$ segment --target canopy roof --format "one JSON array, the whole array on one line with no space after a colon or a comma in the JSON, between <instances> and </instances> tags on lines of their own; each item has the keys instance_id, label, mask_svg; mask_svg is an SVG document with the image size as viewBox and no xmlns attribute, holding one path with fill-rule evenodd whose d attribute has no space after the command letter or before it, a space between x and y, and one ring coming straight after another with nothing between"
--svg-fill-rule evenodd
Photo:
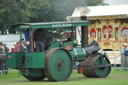
<instances>
[{"instance_id":1,"label":"canopy roof","mask_svg":"<svg viewBox=\"0 0 128 85\"><path fill-rule=\"evenodd\" d=\"M81 26L87 26L91 24L89 21L65 21L63 22L45 22L35 23L31 23L17 24L11 25L11 28L22 29L26 29L30 28L34 29L38 28L36 29L41 28L45 28L43 29L50 28L54 28L67 27Z\"/></svg>"},{"instance_id":2,"label":"canopy roof","mask_svg":"<svg viewBox=\"0 0 128 85\"><path fill-rule=\"evenodd\" d=\"M107 18L105 19L110 18L128 18L128 5L115 5L111 6L107 5L109 6L93 6L81 7L77 7L74 11L72 15L72 17L73 17L87 16L87 18L92 17L92 18L96 18L97 16L98 19L102 19ZM103 16L109 16L107 17L101 17ZM88 20L90 20L89 18Z\"/></svg>"}]
</instances>

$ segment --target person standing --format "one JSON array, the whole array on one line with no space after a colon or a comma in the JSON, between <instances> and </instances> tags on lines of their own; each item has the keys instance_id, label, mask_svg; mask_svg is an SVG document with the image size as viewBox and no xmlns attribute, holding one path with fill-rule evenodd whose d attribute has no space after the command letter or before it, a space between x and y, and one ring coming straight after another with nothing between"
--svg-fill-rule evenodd
<instances>
[{"instance_id":1,"label":"person standing","mask_svg":"<svg viewBox=\"0 0 128 85\"><path fill-rule=\"evenodd\" d=\"M2 44L3 48L3 62L4 74L7 74L8 73L8 69L6 65L6 54L9 50L9 49L6 44Z\"/></svg>"},{"instance_id":2,"label":"person standing","mask_svg":"<svg viewBox=\"0 0 128 85\"><path fill-rule=\"evenodd\" d=\"M46 43L45 35L45 31L41 29L39 29L35 31L34 34L34 39L36 46L36 52L43 52L45 49L45 41ZM40 36L41 36L41 37L40 38Z\"/></svg>"},{"instance_id":3,"label":"person standing","mask_svg":"<svg viewBox=\"0 0 128 85\"><path fill-rule=\"evenodd\" d=\"M11 53L14 53L15 52L14 48L11 48Z\"/></svg>"},{"instance_id":4,"label":"person standing","mask_svg":"<svg viewBox=\"0 0 128 85\"><path fill-rule=\"evenodd\" d=\"M25 41L23 38L21 41L20 52L26 52L26 48L27 50L26 46Z\"/></svg>"},{"instance_id":5,"label":"person standing","mask_svg":"<svg viewBox=\"0 0 128 85\"><path fill-rule=\"evenodd\" d=\"M19 41L15 43L17 44L14 45L14 52L19 52Z\"/></svg>"},{"instance_id":6,"label":"person standing","mask_svg":"<svg viewBox=\"0 0 128 85\"><path fill-rule=\"evenodd\" d=\"M24 33L25 37L26 47L26 52L30 52L30 46L29 43L30 45L30 40L29 33L30 35L29 30L28 28Z\"/></svg>"},{"instance_id":7,"label":"person standing","mask_svg":"<svg viewBox=\"0 0 128 85\"><path fill-rule=\"evenodd\" d=\"M0 42L0 72L2 76L3 74L3 54L4 52L3 51L2 42Z\"/></svg>"},{"instance_id":8,"label":"person standing","mask_svg":"<svg viewBox=\"0 0 128 85\"><path fill-rule=\"evenodd\" d=\"M124 43L120 51L121 53L121 70L126 70L128 66L128 52L127 43Z\"/></svg>"}]
</instances>

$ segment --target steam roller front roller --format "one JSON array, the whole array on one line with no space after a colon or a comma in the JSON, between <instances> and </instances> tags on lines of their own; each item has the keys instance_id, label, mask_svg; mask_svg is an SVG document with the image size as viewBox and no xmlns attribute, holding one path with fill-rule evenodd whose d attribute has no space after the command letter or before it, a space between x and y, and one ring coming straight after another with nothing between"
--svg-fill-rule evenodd
<instances>
[{"instance_id":1,"label":"steam roller front roller","mask_svg":"<svg viewBox=\"0 0 128 85\"><path fill-rule=\"evenodd\" d=\"M25 69L27 70L22 70L21 73L25 78L31 81L42 81L45 77L45 76L42 69Z\"/></svg>"},{"instance_id":2,"label":"steam roller front roller","mask_svg":"<svg viewBox=\"0 0 128 85\"><path fill-rule=\"evenodd\" d=\"M108 76L109 72L110 74L111 66L110 62L107 57L99 57L102 55L94 55L90 57L88 57L83 63L82 61L83 67L83 75L87 76L88 77L102 78Z\"/></svg>"},{"instance_id":3,"label":"steam roller front roller","mask_svg":"<svg viewBox=\"0 0 128 85\"><path fill-rule=\"evenodd\" d=\"M70 76L72 72L72 65L73 67L72 63L72 59L69 53L65 49L59 48L53 48L47 52L46 55L45 61L46 69L45 67L44 72L47 78L51 81L62 81L67 80Z\"/></svg>"}]
</instances>

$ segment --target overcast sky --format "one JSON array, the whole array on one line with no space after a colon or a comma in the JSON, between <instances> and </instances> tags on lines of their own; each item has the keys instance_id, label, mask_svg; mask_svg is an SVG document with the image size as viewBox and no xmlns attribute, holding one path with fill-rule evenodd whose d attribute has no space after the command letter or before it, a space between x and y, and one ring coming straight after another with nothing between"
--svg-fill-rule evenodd
<instances>
[{"instance_id":1,"label":"overcast sky","mask_svg":"<svg viewBox=\"0 0 128 85\"><path fill-rule=\"evenodd\" d=\"M128 0L106 0L104 1L111 5L121 5L128 4Z\"/></svg>"}]
</instances>

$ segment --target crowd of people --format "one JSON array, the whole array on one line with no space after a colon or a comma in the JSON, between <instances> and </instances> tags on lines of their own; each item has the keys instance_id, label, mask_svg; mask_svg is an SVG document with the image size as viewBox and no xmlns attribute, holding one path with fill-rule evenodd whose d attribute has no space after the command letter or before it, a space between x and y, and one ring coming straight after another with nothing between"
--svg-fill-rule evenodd
<instances>
[{"instance_id":1,"label":"crowd of people","mask_svg":"<svg viewBox=\"0 0 128 85\"><path fill-rule=\"evenodd\" d=\"M9 52L9 49L6 44L5 44L1 42L0 43L0 73L1 75L9 73L8 72L8 68L6 66L6 53ZM12 47L10 52L13 52L11 53L16 52L20 52L18 51L22 52L26 52L27 46L26 48L25 41L23 38L21 41L21 45L19 40L18 43L17 41L15 45L14 43L14 47L13 49Z\"/></svg>"},{"instance_id":2,"label":"crowd of people","mask_svg":"<svg viewBox=\"0 0 128 85\"><path fill-rule=\"evenodd\" d=\"M3 76L3 74L7 74L8 72L8 68L6 66L6 54L9 50L9 49L5 43L4 45L1 41L0 43L0 72Z\"/></svg>"},{"instance_id":3,"label":"crowd of people","mask_svg":"<svg viewBox=\"0 0 128 85\"><path fill-rule=\"evenodd\" d=\"M27 48L24 40L23 38L21 41L21 45L19 40L18 43L17 41L15 45L14 43L14 48L11 48L11 53L16 52L20 52L18 51L22 52L26 52Z\"/></svg>"}]
</instances>

